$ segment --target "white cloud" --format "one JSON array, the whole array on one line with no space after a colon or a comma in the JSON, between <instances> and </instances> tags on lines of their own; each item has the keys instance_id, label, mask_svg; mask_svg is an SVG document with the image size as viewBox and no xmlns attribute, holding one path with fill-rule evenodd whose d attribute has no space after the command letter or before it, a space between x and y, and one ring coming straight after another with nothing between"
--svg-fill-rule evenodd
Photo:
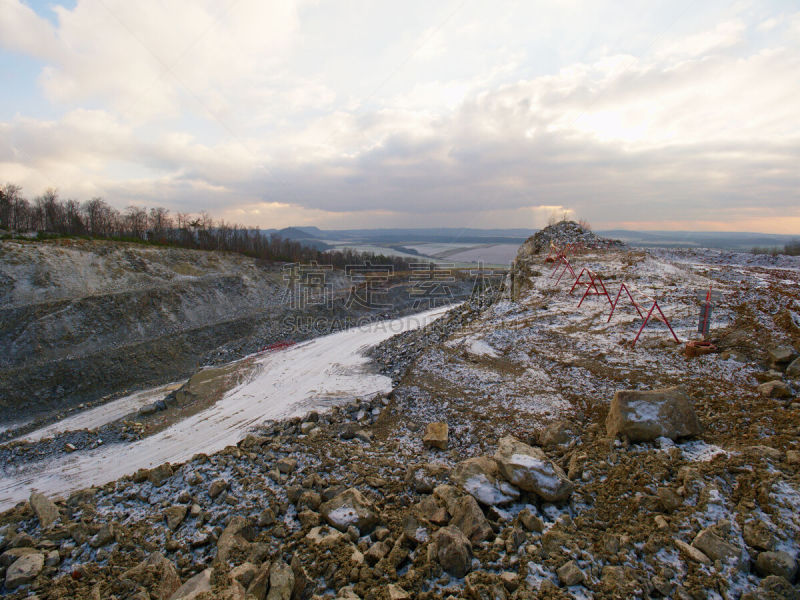
<instances>
[{"instance_id":1,"label":"white cloud","mask_svg":"<svg viewBox=\"0 0 800 600\"><path fill-rule=\"evenodd\" d=\"M208 209L229 219L269 225L274 222L334 225L448 224L540 225L554 207L605 225L659 222L709 223L715 219L746 219L753 206L766 207L760 214L799 218L800 96L800 38L776 36L772 43L750 45L748 36L764 19L748 24L739 16L666 40L651 51L590 50L581 58L548 69L533 60L519 41L492 39L475 48L481 29L453 19L452 28L420 28L405 51L391 50L404 61L420 39L431 41L413 56L420 71L381 73L386 88L352 84L361 63L336 67L331 56L307 57L332 40L310 40L303 21L304 11L329 10L328 6L233 1L227 7L183 1L167 5L151 0L133 4L81 0L73 11L58 9L59 23L55 28L15 0L0 0L9 8L0 19L3 45L44 59L42 82L49 97L68 108L61 117L45 121L22 116L0 124L0 178L19 182L31 193L56 184L66 195L104 195L123 206L131 202L167 204L176 209ZM483 47L492 60L472 72L463 69L463 60L477 60ZM505 16L487 30L509 32ZM368 90L369 96L352 96L355 88Z\"/></svg>"}]
</instances>

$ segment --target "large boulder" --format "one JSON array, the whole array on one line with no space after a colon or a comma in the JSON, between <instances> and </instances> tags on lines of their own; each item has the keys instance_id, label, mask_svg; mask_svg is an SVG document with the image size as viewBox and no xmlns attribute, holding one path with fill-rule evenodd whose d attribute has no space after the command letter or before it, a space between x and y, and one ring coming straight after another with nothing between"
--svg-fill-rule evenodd
<instances>
[{"instance_id":1,"label":"large boulder","mask_svg":"<svg viewBox=\"0 0 800 600\"><path fill-rule=\"evenodd\" d=\"M548 459L541 449L532 447L511 436L502 437L494 457L501 475L510 482L522 490L533 492L544 500L550 502L562 501L569 497L573 490L573 485L560 467Z\"/></svg>"},{"instance_id":2,"label":"large boulder","mask_svg":"<svg viewBox=\"0 0 800 600\"><path fill-rule=\"evenodd\" d=\"M361 535L370 533L378 523L378 516L372 504L355 487L346 490L320 506L320 511L328 523L341 531L346 531L351 524L358 529Z\"/></svg>"},{"instance_id":3,"label":"large boulder","mask_svg":"<svg viewBox=\"0 0 800 600\"><path fill-rule=\"evenodd\" d=\"M38 552L31 552L23 555L16 559L8 568L6 572L5 587L10 590L14 589L21 585L31 582L37 577L44 567L44 556Z\"/></svg>"},{"instance_id":4,"label":"large boulder","mask_svg":"<svg viewBox=\"0 0 800 600\"><path fill-rule=\"evenodd\" d=\"M31 506L38 518L42 528L48 528L59 516L59 512L57 507L52 501L42 494L37 492L33 492L30 497L29 502Z\"/></svg>"},{"instance_id":5,"label":"large boulder","mask_svg":"<svg viewBox=\"0 0 800 600\"><path fill-rule=\"evenodd\" d=\"M634 442L652 441L659 437L665 437L675 440L679 438L698 435L702 430L691 400L681 386L647 391L633 390L620 390L615 393L606 422L607 433L612 437L623 436Z\"/></svg>"},{"instance_id":6,"label":"large boulder","mask_svg":"<svg viewBox=\"0 0 800 600\"><path fill-rule=\"evenodd\" d=\"M448 526L440 529L435 533L430 547L433 557L429 553L429 558L435 558L446 572L458 578L464 577L469 571L471 564L471 545L469 540L457 527Z\"/></svg>"},{"instance_id":7,"label":"large boulder","mask_svg":"<svg viewBox=\"0 0 800 600\"><path fill-rule=\"evenodd\" d=\"M169 600L181 586L181 582L174 564L159 552L155 552L142 562L122 574L123 578L130 579L138 583L147 589L152 600Z\"/></svg>"},{"instance_id":8,"label":"large boulder","mask_svg":"<svg viewBox=\"0 0 800 600\"><path fill-rule=\"evenodd\" d=\"M452 480L483 505L492 506L509 504L519 498L520 493L517 489L499 476L498 468L496 462L490 457L482 456L468 459L457 464L451 475Z\"/></svg>"},{"instance_id":9,"label":"large boulder","mask_svg":"<svg viewBox=\"0 0 800 600\"><path fill-rule=\"evenodd\" d=\"M787 366L786 371L786 375L793 378L800 378L800 357L794 360Z\"/></svg>"}]
</instances>

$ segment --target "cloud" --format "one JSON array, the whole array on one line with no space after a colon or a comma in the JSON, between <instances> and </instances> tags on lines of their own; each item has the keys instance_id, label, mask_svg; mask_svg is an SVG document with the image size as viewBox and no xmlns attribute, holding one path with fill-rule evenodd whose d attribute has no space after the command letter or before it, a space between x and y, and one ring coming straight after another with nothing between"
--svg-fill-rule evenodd
<instances>
[{"instance_id":1,"label":"cloud","mask_svg":"<svg viewBox=\"0 0 800 600\"><path fill-rule=\"evenodd\" d=\"M334 85L328 57L320 56L320 72L305 55L303 15L320 7L305 4L232 2L225 7L192 2L127 4L80 1L74 10L58 9L58 26L53 26L15 0L2 0L11 8L0 17L3 45L40 57L47 64L40 79L48 96L69 109L49 121L20 116L0 123L0 176L37 191L56 182L64 195L103 195L116 204L164 204L176 210L206 210L249 224L295 223L346 226L437 224L503 226L540 225L554 208L591 220L596 226L674 224L685 228L751 222L754 214L774 220L772 228L800 222L800 111L795 100L800 94L800 37L792 35L791 24L772 25L767 43L750 44L750 35L767 19L728 18L639 51L593 51L576 60L519 76L533 60L512 40L476 73L441 77L442 60L459 62L450 45L474 43L477 29L454 21L454 30L423 28L411 40L431 39L431 47L413 58L434 70L400 87L353 98L351 84ZM27 36L41 36L42 45L31 44ZM96 99L102 108L85 108Z\"/></svg>"}]
</instances>

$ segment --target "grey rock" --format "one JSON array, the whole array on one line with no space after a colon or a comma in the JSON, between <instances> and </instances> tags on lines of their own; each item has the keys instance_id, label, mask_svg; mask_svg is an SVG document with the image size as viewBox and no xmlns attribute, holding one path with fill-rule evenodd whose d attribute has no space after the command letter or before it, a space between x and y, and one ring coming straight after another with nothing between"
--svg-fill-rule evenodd
<instances>
[{"instance_id":1,"label":"grey rock","mask_svg":"<svg viewBox=\"0 0 800 600\"><path fill-rule=\"evenodd\" d=\"M31 506L38 518L42 528L48 528L55 520L59 518L59 512L57 507L52 501L42 494L37 492L33 492L30 497L29 501Z\"/></svg>"},{"instance_id":2,"label":"grey rock","mask_svg":"<svg viewBox=\"0 0 800 600\"><path fill-rule=\"evenodd\" d=\"M35 552L31 553L27 553L15 560L8 568L6 572L5 586L10 590L32 581L37 577L44 567L44 556L40 553Z\"/></svg>"},{"instance_id":3,"label":"grey rock","mask_svg":"<svg viewBox=\"0 0 800 600\"><path fill-rule=\"evenodd\" d=\"M433 542L430 547L434 556L445 571L456 577L464 577L469 571L471 567L471 544L465 535L457 528L453 526L447 526L438 530L433 537Z\"/></svg>"},{"instance_id":4,"label":"grey rock","mask_svg":"<svg viewBox=\"0 0 800 600\"><path fill-rule=\"evenodd\" d=\"M370 533L378 523L379 519L371 502L366 499L360 491L351 487L320 506L320 512L329 524L344 532L351 526L355 526L362 535Z\"/></svg>"},{"instance_id":5,"label":"grey rock","mask_svg":"<svg viewBox=\"0 0 800 600\"><path fill-rule=\"evenodd\" d=\"M290 600L294 587L294 574L290 566L281 560L271 565L270 572L270 587L267 600Z\"/></svg>"},{"instance_id":6,"label":"grey rock","mask_svg":"<svg viewBox=\"0 0 800 600\"><path fill-rule=\"evenodd\" d=\"M665 437L675 440L679 438L697 436L702 430L691 400L681 386L668 388L648 391L634 390L621 390L616 392L611 404L606 423L607 434L613 437L622 436L633 442L652 441L659 437Z\"/></svg>"},{"instance_id":7,"label":"grey rock","mask_svg":"<svg viewBox=\"0 0 800 600\"><path fill-rule=\"evenodd\" d=\"M583 582L585 577L583 573L574 560L571 560L561 566L557 571L558 578L562 585L569 587L570 586L577 585Z\"/></svg>"},{"instance_id":8,"label":"grey rock","mask_svg":"<svg viewBox=\"0 0 800 600\"><path fill-rule=\"evenodd\" d=\"M481 456L468 459L457 464L451 474L451 479L480 503L487 506L492 506L509 504L518 499L520 494L519 490L499 476L498 468L496 462L490 457Z\"/></svg>"},{"instance_id":9,"label":"grey rock","mask_svg":"<svg viewBox=\"0 0 800 600\"><path fill-rule=\"evenodd\" d=\"M466 495L457 500L453 506L453 511L450 525L457 528L473 543L480 542L493 536L493 531L488 521L475 500L472 496Z\"/></svg>"},{"instance_id":10,"label":"grey rock","mask_svg":"<svg viewBox=\"0 0 800 600\"><path fill-rule=\"evenodd\" d=\"M763 577L770 575L774 575L784 577L787 581L792 582L797 571L797 565L794 557L787 553L782 551L766 551L758 554L755 565L757 573Z\"/></svg>"},{"instance_id":11,"label":"grey rock","mask_svg":"<svg viewBox=\"0 0 800 600\"><path fill-rule=\"evenodd\" d=\"M522 490L533 492L546 501L555 502L564 500L570 496L574 486L560 467L548 459L541 449L532 447L508 435L500 439L497 450L494 457L501 475L507 480Z\"/></svg>"},{"instance_id":12,"label":"grey rock","mask_svg":"<svg viewBox=\"0 0 800 600\"><path fill-rule=\"evenodd\" d=\"M175 591L169 598L169 600L193 600L203 594L212 591L211 580L212 569L205 569L188 580Z\"/></svg>"}]
</instances>

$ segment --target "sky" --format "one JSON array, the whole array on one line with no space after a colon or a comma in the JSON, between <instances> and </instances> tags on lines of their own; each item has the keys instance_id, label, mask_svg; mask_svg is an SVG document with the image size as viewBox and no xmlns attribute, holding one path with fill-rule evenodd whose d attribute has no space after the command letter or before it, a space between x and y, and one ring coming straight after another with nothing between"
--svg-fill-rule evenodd
<instances>
[{"instance_id":1,"label":"sky","mask_svg":"<svg viewBox=\"0 0 800 600\"><path fill-rule=\"evenodd\" d=\"M710 230L800 234L800 6L796 1L464 0L386 2L379 0L72 0L0 0L0 182L20 185L29 199L52 187L63 197L84 200L99 196L116 207L161 205L175 212L208 212L227 221L265 228L312 224L324 228L403 227L540 227L555 215L588 220L594 228Z\"/></svg>"}]
</instances>

